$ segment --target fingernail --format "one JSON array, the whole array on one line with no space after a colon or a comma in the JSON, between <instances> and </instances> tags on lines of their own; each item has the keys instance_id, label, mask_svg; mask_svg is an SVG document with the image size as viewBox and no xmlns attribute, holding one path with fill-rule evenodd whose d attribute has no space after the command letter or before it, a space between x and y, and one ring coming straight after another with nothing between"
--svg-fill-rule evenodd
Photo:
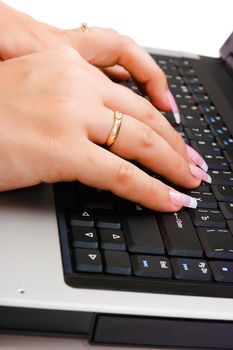
<instances>
[{"instance_id":1,"label":"fingernail","mask_svg":"<svg viewBox=\"0 0 233 350\"><path fill-rule=\"evenodd\" d=\"M180 117L180 115L178 107L174 97L169 89L168 91L167 89L167 96L173 113L176 123L179 124L181 120Z\"/></svg>"},{"instance_id":2,"label":"fingernail","mask_svg":"<svg viewBox=\"0 0 233 350\"><path fill-rule=\"evenodd\" d=\"M206 172L208 171L208 166L206 162L204 160L199 154L198 152L193 149L193 148L188 145L186 145L187 154L190 159L191 160L193 161Z\"/></svg>"},{"instance_id":3,"label":"fingernail","mask_svg":"<svg viewBox=\"0 0 233 350\"><path fill-rule=\"evenodd\" d=\"M192 164L189 164L190 170L193 176L197 177L202 180L208 183L211 183L212 181L211 177L208 174L198 167Z\"/></svg>"},{"instance_id":4,"label":"fingernail","mask_svg":"<svg viewBox=\"0 0 233 350\"><path fill-rule=\"evenodd\" d=\"M197 200L194 198L185 194L175 191L169 191L169 193L170 199L173 204L173 205L178 206L183 206L191 208L196 208L197 206Z\"/></svg>"}]
</instances>

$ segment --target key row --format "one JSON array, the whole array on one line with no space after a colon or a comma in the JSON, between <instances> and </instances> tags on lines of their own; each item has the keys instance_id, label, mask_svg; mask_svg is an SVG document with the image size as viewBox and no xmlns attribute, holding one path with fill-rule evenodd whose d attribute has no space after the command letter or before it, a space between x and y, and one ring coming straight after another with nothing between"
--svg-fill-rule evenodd
<instances>
[{"instance_id":1,"label":"key row","mask_svg":"<svg viewBox=\"0 0 233 350\"><path fill-rule=\"evenodd\" d=\"M76 248L84 248L110 250L128 251L134 253L164 255L165 251L171 256L200 257L205 255L209 258L233 260L233 238L232 231L233 227L232 220L227 221L229 229L226 226L226 221L219 210L213 210L200 209L196 210L190 210L190 213L183 211L175 213L160 214L158 218L158 222L153 214L131 215L127 215L124 219L123 229L102 228L74 225L70 227L70 237L71 245Z\"/></svg>"},{"instance_id":2,"label":"key row","mask_svg":"<svg viewBox=\"0 0 233 350\"><path fill-rule=\"evenodd\" d=\"M74 267L77 272L96 273L100 273L104 272L108 274L119 275L124 275L128 276L133 274L135 276L140 277L159 278L170 279L174 278L178 280L201 281L206 282L214 280L218 282L233 283L233 262L225 261L211 261L207 262L206 260L185 258L168 258L164 256L142 255L134 254L130 256L127 252L114 251L106 250L101 253L99 250L78 248L74 250Z\"/></svg>"}]
</instances>

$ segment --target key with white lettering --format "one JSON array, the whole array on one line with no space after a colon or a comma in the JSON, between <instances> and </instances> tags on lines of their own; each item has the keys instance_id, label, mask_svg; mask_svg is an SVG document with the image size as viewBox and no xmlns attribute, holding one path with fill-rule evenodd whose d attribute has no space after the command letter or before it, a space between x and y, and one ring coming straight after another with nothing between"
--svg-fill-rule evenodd
<instances>
[{"instance_id":1,"label":"key with white lettering","mask_svg":"<svg viewBox=\"0 0 233 350\"><path fill-rule=\"evenodd\" d=\"M171 258L171 262L173 269L174 274L176 279L181 280L186 280L207 281L211 281L212 279L212 275L208 264L207 261L203 260L196 259L180 258Z\"/></svg>"},{"instance_id":2,"label":"key with white lettering","mask_svg":"<svg viewBox=\"0 0 233 350\"><path fill-rule=\"evenodd\" d=\"M194 190L190 191L189 190L188 194L197 200L197 207L200 208L204 208L217 209L217 202L212 193L208 192L202 192Z\"/></svg>"},{"instance_id":3,"label":"key with white lettering","mask_svg":"<svg viewBox=\"0 0 233 350\"><path fill-rule=\"evenodd\" d=\"M214 279L218 282L220 282L233 283L233 262L225 261L210 261L210 266L213 273Z\"/></svg>"},{"instance_id":4,"label":"key with white lettering","mask_svg":"<svg viewBox=\"0 0 233 350\"><path fill-rule=\"evenodd\" d=\"M213 193L218 201L222 201L227 202L225 201L233 202L233 186L217 185L211 185L211 190L212 188Z\"/></svg>"},{"instance_id":5,"label":"key with white lettering","mask_svg":"<svg viewBox=\"0 0 233 350\"><path fill-rule=\"evenodd\" d=\"M194 210L190 209L189 211L194 225L200 227L210 227L221 228L225 228L226 226L225 220L222 214L219 210L212 210L196 209Z\"/></svg>"},{"instance_id":6,"label":"key with white lettering","mask_svg":"<svg viewBox=\"0 0 233 350\"><path fill-rule=\"evenodd\" d=\"M215 185L233 185L233 172L229 171L223 171L213 170L209 172L209 176L210 175L212 179L212 183Z\"/></svg>"},{"instance_id":7,"label":"key with white lettering","mask_svg":"<svg viewBox=\"0 0 233 350\"><path fill-rule=\"evenodd\" d=\"M79 211L72 211L72 213L70 215L70 225L74 225L85 227L94 227L94 219L92 211L86 208L84 208Z\"/></svg>"},{"instance_id":8,"label":"key with white lettering","mask_svg":"<svg viewBox=\"0 0 233 350\"><path fill-rule=\"evenodd\" d=\"M231 230L224 229L202 228L198 228L197 231L198 235L200 239L206 255L208 258L217 259L228 259L233 260L233 237L230 231Z\"/></svg>"},{"instance_id":9,"label":"key with white lettering","mask_svg":"<svg viewBox=\"0 0 233 350\"><path fill-rule=\"evenodd\" d=\"M92 249L88 249L78 248L74 250L75 265L75 269L80 272L93 272L98 273L102 272L103 268L102 267L102 263L101 256L99 250Z\"/></svg>"},{"instance_id":10,"label":"key with white lettering","mask_svg":"<svg viewBox=\"0 0 233 350\"><path fill-rule=\"evenodd\" d=\"M99 229L98 231L100 239L101 248L103 249L114 250L125 250L126 248L124 236L122 230L104 229Z\"/></svg>"},{"instance_id":11,"label":"key with white lettering","mask_svg":"<svg viewBox=\"0 0 233 350\"><path fill-rule=\"evenodd\" d=\"M98 248L98 244L97 235L95 228L83 227L75 226L71 226L72 241L72 245L75 247L80 248L91 248L96 249Z\"/></svg>"},{"instance_id":12,"label":"key with white lettering","mask_svg":"<svg viewBox=\"0 0 233 350\"><path fill-rule=\"evenodd\" d=\"M178 213L161 214L159 217L159 222L162 235L169 255L176 256L200 257L203 255L203 251L188 212L176 212Z\"/></svg>"},{"instance_id":13,"label":"key with white lettering","mask_svg":"<svg viewBox=\"0 0 233 350\"><path fill-rule=\"evenodd\" d=\"M131 258L134 275L142 277L166 278L172 278L172 272L169 260L168 258L162 256L144 255L131 255Z\"/></svg>"}]
</instances>

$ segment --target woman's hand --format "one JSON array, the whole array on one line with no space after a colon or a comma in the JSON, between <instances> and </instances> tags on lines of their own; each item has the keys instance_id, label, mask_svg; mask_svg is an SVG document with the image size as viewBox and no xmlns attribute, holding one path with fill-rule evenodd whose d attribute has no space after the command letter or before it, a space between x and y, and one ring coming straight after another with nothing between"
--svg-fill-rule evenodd
<instances>
[{"instance_id":1,"label":"woman's hand","mask_svg":"<svg viewBox=\"0 0 233 350\"><path fill-rule=\"evenodd\" d=\"M0 190L6 190L33 185L42 182L72 181L77 180L94 187L111 191L116 194L155 210L168 211L175 211L184 206L196 206L195 200L172 189L168 186L147 174L123 158L136 160L144 166L161 175L175 184L189 188L198 187L201 178L208 181L208 175L202 170L194 165L190 165L186 160L187 150L180 136L154 107L146 100L127 89L112 82L100 73L98 69L89 64L73 49L64 48L59 50L50 50L6 61L0 63L0 124L0 148L1 152L0 163ZM115 110L121 111L124 115L117 139L109 151L100 146L105 144L113 124L113 115ZM196 158L199 162L201 158L194 152Z\"/></svg>"},{"instance_id":2,"label":"woman's hand","mask_svg":"<svg viewBox=\"0 0 233 350\"><path fill-rule=\"evenodd\" d=\"M111 29L106 29L91 27L87 33L80 29L68 30L62 30L37 21L26 15L0 2L0 56L3 60L28 54L46 49L57 48L64 46L72 47L80 53L82 57L92 64L101 69L111 77L118 79L128 79L131 75L145 90L150 98L153 105L164 111L177 110L175 103L169 92L166 78L163 72L146 51L141 48L131 39L118 33ZM176 118L179 123L179 116L177 112Z\"/></svg>"}]
</instances>

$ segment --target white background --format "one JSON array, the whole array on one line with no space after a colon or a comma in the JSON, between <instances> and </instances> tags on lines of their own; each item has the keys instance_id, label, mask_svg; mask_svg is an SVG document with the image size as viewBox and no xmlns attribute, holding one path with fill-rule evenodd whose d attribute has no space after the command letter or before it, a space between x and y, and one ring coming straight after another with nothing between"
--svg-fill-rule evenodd
<instances>
[{"instance_id":1,"label":"white background","mask_svg":"<svg viewBox=\"0 0 233 350\"><path fill-rule=\"evenodd\" d=\"M140 45L162 48L167 48L176 50L187 51L208 55L217 56L218 50L226 38L233 31L233 0L140 0L42 0L38 1L26 0L5 0L5 2L20 10L28 13L40 20L59 27L68 28L77 27L82 22L86 22L90 25L116 28L119 32L132 36Z\"/></svg>"},{"instance_id":2,"label":"white background","mask_svg":"<svg viewBox=\"0 0 233 350\"><path fill-rule=\"evenodd\" d=\"M37 19L59 27L67 28L78 27L81 22L86 22L90 25L115 28L121 33L131 36L140 44L144 46L192 52L217 57L219 48L233 30L233 0L192 0L159 0L80 0L42 0L38 1L22 0L4 0L10 5L33 16ZM0 335L0 349L9 350L74 350L95 350L100 350L103 348L90 346L83 340L56 338L34 337ZM110 348L104 347L105 350Z\"/></svg>"}]
</instances>

